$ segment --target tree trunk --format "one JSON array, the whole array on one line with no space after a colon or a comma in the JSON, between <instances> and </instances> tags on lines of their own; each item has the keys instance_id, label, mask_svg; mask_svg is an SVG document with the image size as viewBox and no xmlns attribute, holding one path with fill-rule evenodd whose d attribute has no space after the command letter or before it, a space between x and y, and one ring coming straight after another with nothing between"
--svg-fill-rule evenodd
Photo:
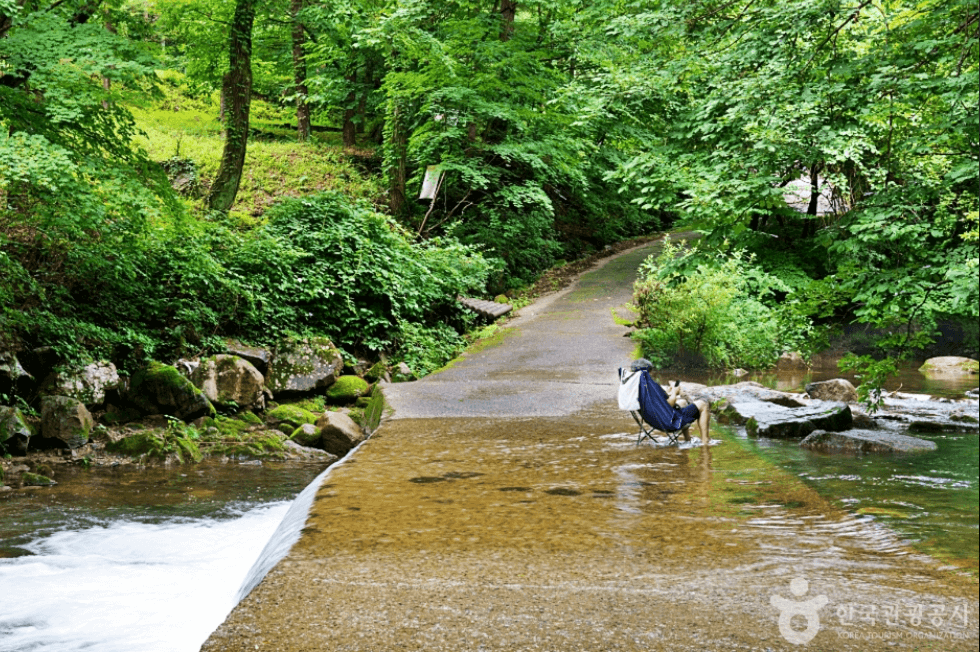
<instances>
[{"instance_id":1,"label":"tree trunk","mask_svg":"<svg viewBox=\"0 0 980 652\"><path fill-rule=\"evenodd\" d=\"M514 22L518 4L516 0L501 0L500 5L499 12L501 16L502 22L500 37L501 41L508 41L512 37L514 29Z\"/></svg>"},{"instance_id":2,"label":"tree trunk","mask_svg":"<svg viewBox=\"0 0 980 652\"><path fill-rule=\"evenodd\" d=\"M291 12L293 21L292 28L292 55L294 71L298 133L298 140L303 143L309 139L311 131L311 118L309 106L307 102L308 88L306 84L307 73L304 50L303 46L306 38L303 24L297 20L297 16L303 8L303 0L291 0Z\"/></svg>"},{"instance_id":3,"label":"tree trunk","mask_svg":"<svg viewBox=\"0 0 980 652\"><path fill-rule=\"evenodd\" d=\"M388 117L391 122L389 132L390 141L385 148L388 159L387 163L389 179L390 197L390 209L393 215L400 214L406 202L407 166L407 132L404 122L404 110L399 99L392 99Z\"/></svg>"},{"instance_id":4,"label":"tree trunk","mask_svg":"<svg viewBox=\"0 0 980 652\"><path fill-rule=\"evenodd\" d=\"M345 110L343 115L342 134L342 139L344 147L352 147L356 146L356 126L354 120L357 111L356 92L352 90L348 95ZM352 86L356 84L357 75L355 73L347 77L347 80Z\"/></svg>"},{"instance_id":5,"label":"tree trunk","mask_svg":"<svg viewBox=\"0 0 980 652\"><path fill-rule=\"evenodd\" d=\"M229 47L229 71L223 79L223 94L226 104L226 135L223 153L218 173L205 200L208 207L213 210L227 212L233 204L239 187L247 148L252 77L251 65L252 33L255 11L255 0L236 0L236 7L230 32Z\"/></svg>"},{"instance_id":6,"label":"tree trunk","mask_svg":"<svg viewBox=\"0 0 980 652\"><path fill-rule=\"evenodd\" d=\"M819 191L819 172L820 168L818 164L813 164L810 169L810 174L811 192L807 210L808 217L805 222L804 231L802 237L805 239L812 237L816 232L816 219L820 192Z\"/></svg>"}]
</instances>

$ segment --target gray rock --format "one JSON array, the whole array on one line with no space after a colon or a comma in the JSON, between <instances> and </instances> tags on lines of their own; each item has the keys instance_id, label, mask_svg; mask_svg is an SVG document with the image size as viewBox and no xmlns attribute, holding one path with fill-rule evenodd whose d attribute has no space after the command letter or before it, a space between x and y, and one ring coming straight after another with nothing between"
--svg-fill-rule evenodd
<instances>
[{"instance_id":1,"label":"gray rock","mask_svg":"<svg viewBox=\"0 0 980 652\"><path fill-rule=\"evenodd\" d=\"M842 403L818 403L805 408L793 409L759 402L753 415L745 424L747 433L751 436L762 436L772 438L802 438L819 429L838 432L849 429L852 424L852 415L849 407Z\"/></svg>"},{"instance_id":2,"label":"gray rock","mask_svg":"<svg viewBox=\"0 0 980 652\"><path fill-rule=\"evenodd\" d=\"M260 347L255 347L246 345L234 340L229 340L226 344L228 354L237 356L246 360L252 364L258 371L264 375L268 373L270 364L273 358L273 354L270 350Z\"/></svg>"},{"instance_id":3,"label":"gray rock","mask_svg":"<svg viewBox=\"0 0 980 652\"><path fill-rule=\"evenodd\" d=\"M941 356L928 359L918 370L926 374L947 375L979 374L980 370L980 361L969 358L957 356Z\"/></svg>"},{"instance_id":4,"label":"gray rock","mask_svg":"<svg viewBox=\"0 0 980 652\"><path fill-rule=\"evenodd\" d=\"M909 422L908 428L910 432L926 434L937 433L976 433L980 432L980 428L976 421L971 421L964 419L956 419L954 414L947 420L916 419Z\"/></svg>"},{"instance_id":5,"label":"gray rock","mask_svg":"<svg viewBox=\"0 0 980 652\"><path fill-rule=\"evenodd\" d=\"M416 379L416 376L413 370L404 362L400 362L393 371L392 376L392 382L408 382Z\"/></svg>"},{"instance_id":6,"label":"gray rock","mask_svg":"<svg viewBox=\"0 0 980 652\"><path fill-rule=\"evenodd\" d=\"M856 389L850 382L845 379L834 379L825 381L809 383L805 387L806 392L811 398L821 400L838 401L848 403L854 403L858 401L858 395Z\"/></svg>"},{"instance_id":7,"label":"gray rock","mask_svg":"<svg viewBox=\"0 0 980 652\"><path fill-rule=\"evenodd\" d=\"M343 369L343 359L338 349L326 338L311 338L303 340L286 342L279 346L271 363L266 385L276 396L307 393L325 389L331 385Z\"/></svg>"},{"instance_id":8,"label":"gray rock","mask_svg":"<svg viewBox=\"0 0 980 652\"><path fill-rule=\"evenodd\" d=\"M966 396L973 398L980 398L980 388L973 388L975 389L968 390L965 392Z\"/></svg>"},{"instance_id":9,"label":"gray rock","mask_svg":"<svg viewBox=\"0 0 980 652\"><path fill-rule=\"evenodd\" d=\"M145 414L166 414L187 421L203 416L216 416L216 411L204 393L174 367L153 361L148 367L133 374L125 397Z\"/></svg>"},{"instance_id":10,"label":"gray rock","mask_svg":"<svg viewBox=\"0 0 980 652\"><path fill-rule=\"evenodd\" d=\"M19 409L12 407L0 406L0 445L7 449L13 448L26 451L30 439L35 433Z\"/></svg>"},{"instance_id":11,"label":"gray rock","mask_svg":"<svg viewBox=\"0 0 980 652\"><path fill-rule=\"evenodd\" d=\"M16 393L22 391L34 378L22 367L15 354L11 351L0 348L0 394Z\"/></svg>"},{"instance_id":12,"label":"gray rock","mask_svg":"<svg viewBox=\"0 0 980 652\"><path fill-rule=\"evenodd\" d=\"M107 390L116 389L119 385L120 379L116 367L111 362L101 361L89 364L80 369L60 372L51 372L42 384L41 393L58 396L66 396L77 399L88 406L95 406L104 404Z\"/></svg>"},{"instance_id":13,"label":"gray rock","mask_svg":"<svg viewBox=\"0 0 980 652\"><path fill-rule=\"evenodd\" d=\"M801 441L800 446L806 449L829 453L900 453L934 451L937 447L934 442L918 438L885 431L853 430L842 432L829 432L822 430L816 430Z\"/></svg>"},{"instance_id":14,"label":"gray rock","mask_svg":"<svg viewBox=\"0 0 980 652\"><path fill-rule=\"evenodd\" d=\"M359 443L367 439L359 426L348 415L338 412L327 412L316 422L316 426L320 431L321 438L320 443L322 449L330 453L340 456L344 455Z\"/></svg>"},{"instance_id":15,"label":"gray rock","mask_svg":"<svg viewBox=\"0 0 980 652\"><path fill-rule=\"evenodd\" d=\"M43 437L62 441L71 449L76 449L86 444L93 427L94 422L91 415L82 402L74 398L58 396L46 396L41 399L41 433Z\"/></svg>"},{"instance_id":16,"label":"gray rock","mask_svg":"<svg viewBox=\"0 0 980 652\"><path fill-rule=\"evenodd\" d=\"M264 377L251 363L240 357L231 355L216 355L201 361L190 377L191 382L200 389L211 403L224 407L236 406L245 408L250 407L264 409L267 400L271 400L272 395L264 384Z\"/></svg>"},{"instance_id":17,"label":"gray rock","mask_svg":"<svg viewBox=\"0 0 980 652\"><path fill-rule=\"evenodd\" d=\"M335 462L339 457L317 448L303 446L291 440L285 440L283 444L287 457L291 459L314 459L318 461L325 461L329 463Z\"/></svg>"},{"instance_id":18,"label":"gray rock","mask_svg":"<svg viewBox=\"0 0 980 652\"><path fill-rule=\"evenodd\" d=\"M803 371L808 368L807 364L800 353L796 352L784 352L776 362L776 370L781 371Z\"/></svg>"}]
</instances>

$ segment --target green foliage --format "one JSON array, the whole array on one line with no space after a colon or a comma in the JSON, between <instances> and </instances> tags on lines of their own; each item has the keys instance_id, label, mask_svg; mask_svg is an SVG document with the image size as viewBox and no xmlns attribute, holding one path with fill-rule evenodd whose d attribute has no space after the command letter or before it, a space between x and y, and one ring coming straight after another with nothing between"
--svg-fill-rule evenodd
<instances>
[{"instance_id":1,"label":"green foliage","mask_svg":"<svg viewBox=\"0 0 980 652\"><path fill-rule=\"evenodd\" d=\"M419 378L429 374L443 366L465 348L467 341L448 324L435 324L431 326L405 322L401 324L399 350L403 360Z\"/></svg>"},{"instance_id":2,"label":"green foliage","mask_svg":"<svg viewBox=\"0 0 980 652\"><path fill-rule=\"evenodd\" d=\"M878 360L870 356L858 356L849 353L837 363L841 372L854 374L862 380L857 388L859 400L865 403L869 413L873 414L879 409L884 397L882 392L885 381L898 372L898 360L890 357Z\"/></svg>"},{"instance_id":3,"label":"green foliage","mask_svg":"<svg viewBox=\"0 0 980 652\"><path fill-rule=\"evenodd\" d=\"M319 331L339 345L379 350L392 345L394 335L404 323L424 324L461 315L454 298L484 285L488 266L479 254L453 240L436 239L417 245L392 220L337 193L325 193L300 200L286 200L267 214L267 223L255 231L252 238L227 252L226 267L235 278L247 279L255 296L263 299L239 317L238 327L251 336L280 334L288 331Z\"/></svg>"},{"instance_id":4,"label":"green foliage","mask_svg":"<svg viewBox=\"0 0 980 652\"><path fill-rule=\"evenodd\" d=\"M638 313L637 325L643 327L633 334L640 343L643 354L660 366L667 366L673 362L754 368L771 366L783 351L802 349L809 331L809 321L792 311L792 303L772 301L777 293L786 294L790 289L778 279L765 273L739 250L726 255L685 248L667 240L659 257L649 257L640 267L638 279L634 286L634 306Z\"/></svg>"}]
</instances>

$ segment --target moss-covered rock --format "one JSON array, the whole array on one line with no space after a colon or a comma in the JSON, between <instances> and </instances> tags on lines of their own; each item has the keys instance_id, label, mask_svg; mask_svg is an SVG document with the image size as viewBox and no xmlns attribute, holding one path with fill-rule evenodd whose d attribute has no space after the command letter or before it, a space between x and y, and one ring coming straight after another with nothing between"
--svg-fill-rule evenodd
<instances>
[{"instance_id":1,"label":"moss-covered rock","mask_svg":"<svg viewBox=\"0 0 980 652\"><path fill-rule=\"evenodd\" d=\"M174 367L153 361L148 367L135 373L126 394L127 399L145 414L167 414L186 421L202 416L214 416L216 411L204 393Z\"/></svg>"},{"instance_id":2,"label":"moss-covered rock","mask_svg":"<svg viewBox=\"0 0 980 652\"><path fill-rule=\"evenodd\" d=\"M338 378L333 385L329 387L326 393L327 398L333 403L347 404L352 402L365 393L368 388L368 382L358 376L350 375L346 375Z\"/></svg>"},{"instance_id":3,"label":"moss-covered rock","mask_svg":"<svg viewBox=\"0 0 980 652\"><path fill-rule=\"evenodd\" d=\"M289 439L302 446L309 447L318 447L320 443L320 430L313 424L303 424L292 432Z\"/></svg>"},{"instance_id":4,"label":"moss-covered rock","mask_svg":"<svg viewBox=\"0 0 980 652\"><path fill-rule=\"evenodd\" d=\"M264 422L261 417L260 417L254 413L248 411L244 411L235 416L236 419L250 425L256 426L260 426L264 424Z\"/></svg>"},{"instance_id":5,"label":"moss-covered rock","mask_svg":"<svg viewBox=\"0 0 980 652\"><path fill-rule=\"evenodd\" d=\"M139 459L155 458L161 460L165 460L172 457L180 462L199 462L203 457L200 447L196 441L168 430L151 429L137 432L129 435L115 442L109 442L106 446L107 451Z\"/></svg>"},{"instance_id":6,"label":"moss-covered rock","mask_svg":"<svg viewBox=\"0 0 980 652\"><path fill-rule=\"evenodd\" d=\"M258 423L254 423L235 417L228 417L219 415L215 417L207 417L194 424L200 423L200 427L206 431L213 429L223 436L238 437L243 433L255 429L265 423L258 419Z\"/></svg>"},{"instance_id":7,"label":"moss-covered rock","mask_svg":"<svg viewBox=\"0 0 980 652\"><path fill-rule=\"evenodd\" d=\"M371 382L376 382L384 378L388 372L387 365L382 361L378 361L367 370L364 375L365 379Z\"/></svg>"},{"instance_id":8,"label":"moss-covered rock","mask_svg":"<svg viewBox=\"0 0 980 652\"><path fill-rule=\"evenodd\" d=\"M970 358L958 356L941 356L928 359L919 369L919 371L928 374L944 375L971 374L976 375L980 370L980 361Z\"/></svg>"},{"instance_id":9,"label":"moss-covered rock","mask_svg":"<svg viewBox=\"0 0 980 652\"><path fill-rule=\"evenodd\" d=\"M281 405L267 413L267 422L274 424L281 424L287 427L289 432L305 424L314 424L317 420L317 415L296 405L288 404Z\"/></svg>"},{"instance_id":10,"label":"moss-covered rock","mask_svg":"<svg viewBox=\"0 0 980 652\"><path fill-rule=\"evenodd\" d=\"M57 484L53 479L43 475L29 472L26 472L21 475L21 479L24 486L51 486Z\"/></svg>"},{"instance_id":11,"label":"moss-covered rock","mask_svg":"<svg viewBox=\"0 0 980 652\"><path fill-rule=\"evenodd\" d=\"M32 427L19 409L11 407L0 406L0 447L9 448L16 446L20 448L26 446L30 439L35 433Z\"/></svg>"},{"instance_id":12,"label":"moss-covered rock","mask_svg":"<svg viewBox=\"0 0 980 652\"><path fill-rule=\"evenodd\" d=\"M373 433L378 427L382 417L385 406L385 402L383 394L379 387L375 386L372 392L368 402L363 409L363 414L360 424L366 433Z\"/></svg>"},{"instance_id":13,"label":"moss-covered rock","mask_svg":"<svg viewBox=\"0 0 980 652\"><path fill-rule=\"evenodd\" d=\"M343 369L343 359L338 349L327 338L310 338L301 340L289 340L280 344L275 353L266 380L266 385L276 396L302 394L324 389L330 386Z\"/></svg>"},{"instance_id":14,"label":"moss-covered rock","mask_svg":"<svg viewBox=\"0 0 980 652\"><path fill-rule=\"evenodd\" d=\"M208 455L223 455L235 458L262 459L285 459L285 445L286 435L276 430L263 430L244 433L239 440L223 440L208 446Z\"/></svg>"},{"instance_id":15,"label":"moss-covered rock","mask_svg":"<svg viewBox=\"0 0 980 652\"><path fill-rule=\"evenodd\" d=\"M46 438L59 440L72 449L77 448L86 444L94 424L91 414L79 400L68 397L56 396L46 396L41 400L41 435Z\"/></svg>"}]
</instances>

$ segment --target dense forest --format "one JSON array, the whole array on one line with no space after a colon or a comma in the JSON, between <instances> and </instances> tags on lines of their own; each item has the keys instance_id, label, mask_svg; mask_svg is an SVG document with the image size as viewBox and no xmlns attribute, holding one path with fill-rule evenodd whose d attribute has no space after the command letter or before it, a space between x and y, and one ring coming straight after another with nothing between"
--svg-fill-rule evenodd
<instances>
[{"instance_id":1,"label":"dense forest","mask_svg":"<svg viewBox=\"0 0 980 652\"><path fill-rule=\"evenodd\" d=\"M149 361L222 350L227 337L266 344L288 335L327 335L349 355L384 352L431 371L457 351L474 320L455 303L456 295L513 295L544 270L633 236L685 225L704 234L698 245L645 263L636 293L640 345L653 357L693 352L712 364L766 367L784 350L808 350L833 326L867 324L879 335L880 354L852 362L883 374L881 355L903 355L932 341L941 320L960 319L976 328L978 313L978 132L978 10L975 0L531 0L279 0L0 0L0 350L51 350L63 360L110 359L126 370Z\"/></svg>"}]
</instances>

